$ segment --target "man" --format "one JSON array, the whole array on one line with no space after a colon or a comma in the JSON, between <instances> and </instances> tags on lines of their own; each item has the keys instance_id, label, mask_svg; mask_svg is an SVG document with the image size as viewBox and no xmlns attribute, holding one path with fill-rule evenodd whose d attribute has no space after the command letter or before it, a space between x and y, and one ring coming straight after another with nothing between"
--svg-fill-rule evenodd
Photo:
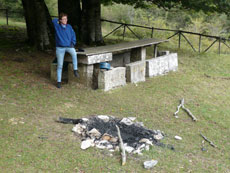
<instances>
[{"instance_id":1,"label":"man","mask_svg":"<svg viewBox=\"0 0 230 173\"><path fill-rule=\"evenodd\" d=\"M74 47L76 44L76 36L74 31L71 26L72 25L67 24L67 14L61 13L60 12L59 19L53 19L52 23L53 22L55 30L56 52L57 62L58 63L57 68L57 88L61 88L61 81L63 64L64 60L65 52L68 52L72 57L73 67L74 71L74 75L77 77L79 77L77 64L77 54Z\"/></svg>"}]
</instances>

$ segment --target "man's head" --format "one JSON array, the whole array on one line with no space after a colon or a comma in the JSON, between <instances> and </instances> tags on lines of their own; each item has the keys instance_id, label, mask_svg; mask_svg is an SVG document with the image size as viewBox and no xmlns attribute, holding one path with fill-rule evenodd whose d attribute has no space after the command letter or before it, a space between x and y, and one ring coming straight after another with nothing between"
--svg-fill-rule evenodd
<instances>
[{"instance_id":1,"label":"man's head","mask_svg":"<svg viewBox=\"0 0 230 173\"><path fill-rule=\"evenodd\" d=\"M66 25L67 23L67 19L68 21L67 16L68 18L67 14L63 13L60 13L59 17L59 21L61 24Z\"/></svg>"}]
</instances>

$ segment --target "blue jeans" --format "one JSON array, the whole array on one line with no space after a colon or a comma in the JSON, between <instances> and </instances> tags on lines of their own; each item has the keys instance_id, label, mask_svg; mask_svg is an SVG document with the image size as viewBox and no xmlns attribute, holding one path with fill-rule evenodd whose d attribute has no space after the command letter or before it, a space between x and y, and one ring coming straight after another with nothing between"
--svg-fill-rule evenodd
<instances>
[{"instance_id":1,"label":"blue jeans","mask_svg":"<svg viewBox=\"0 0 230 173\"><path fill-rule=\"evenodd\" d=\"M65 47L56 47L56 50L57 64L58 62L57 67L57 82L61 82L62 74L63 64L64 60L65 52L68 52L71 56L72 57L73 69L76 70L78 69L77 64L77 54L75 50L75 48Z\"/></svg>"}]
</instances>

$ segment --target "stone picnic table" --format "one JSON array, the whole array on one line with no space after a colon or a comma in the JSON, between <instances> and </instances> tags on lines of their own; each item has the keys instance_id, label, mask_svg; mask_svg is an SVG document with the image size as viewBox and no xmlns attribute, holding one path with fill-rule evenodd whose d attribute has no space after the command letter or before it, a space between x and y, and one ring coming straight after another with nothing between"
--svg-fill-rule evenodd
<instances>
[{"instance_id":1,"label":"stone picnic table","mask_svg":"<svg viewBox=\"0 0 230 173\"><path fill-rule=\"evenodd\" d=\"M145 39L134 41L121 43L110 45L94 47L86 48L85 47L84 52L77 52L78 61L78 65L80 78L75 78L72 71L72 59L70 55L66 53L65 61L69 63L68 68L68 83L78 82L88 87L95 89L103 89L106 91L116 87L125 85L127 81L128 82L137 83L135 82L145 81L146 71L146 47L154 45L153 58L157 57L157 46L162 43L170 41L153 38L149 39ZM100 62L109 62L112 68L111 70L106 70L100 69ZM51 78L55 80L56 78L56 68L54 63L51 67Z\"/></svg>"}]
</instances>

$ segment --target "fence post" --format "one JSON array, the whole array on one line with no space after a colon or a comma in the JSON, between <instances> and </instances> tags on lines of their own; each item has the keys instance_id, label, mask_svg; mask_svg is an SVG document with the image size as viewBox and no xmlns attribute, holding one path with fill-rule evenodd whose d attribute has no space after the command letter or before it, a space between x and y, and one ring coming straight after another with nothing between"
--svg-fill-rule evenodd
<instances>
[{"instance_id":1,"label":"fence post","mask_svg":"<svg viewBox=\"0 0 230 173\"><path fill-rule=\"evenodd\" d=\"M179 45L178 46L180 50L181 40L181 31L179 29Z\"/></svg>"},{"instance_id":2,"label":"fence post","mask_svg":"<svg viewBox=\"0 0 230 173\"><path fill-rule=\"evenodd\" d=\"M8 26L8 9L6 9L6 22Z\"/></svg>"},{"instance_id":3,"label":"fence post","mask_svg":"<svg viewBox=\"0 0 230 173\"><path fill-rule=\"evenodd\" d=\"M126 25L124 25L123 36L123 40L124 40L126 29Z\"/></svg>"},{"instance_id":4,"label":"fence post","mask_svg":"<svg viewBox=\"0 0 230 173\"><path fill-rule=\"evenodd\" d=\"M154 30L152 26L151 38L153 38L153 30Z\"/></svg>"},{"instance_id":5,"label":"fence post","mask_svg":"<svg viewBox=\"0 0 230 173\"><path fill-rule=\"evenodd\" d=\"M221 37L219 37L219 49L218 53L221 54Z\"/></svg>"},{"instance_id":6,"label":"fence post","mask_svg":"<svg viewBox=\"0 0 230 173\"><path fill-rule=\"evenodd\" d=\"M199 54L201 51L201 34L199 37Z\"/></svg>"}]
</instances>

